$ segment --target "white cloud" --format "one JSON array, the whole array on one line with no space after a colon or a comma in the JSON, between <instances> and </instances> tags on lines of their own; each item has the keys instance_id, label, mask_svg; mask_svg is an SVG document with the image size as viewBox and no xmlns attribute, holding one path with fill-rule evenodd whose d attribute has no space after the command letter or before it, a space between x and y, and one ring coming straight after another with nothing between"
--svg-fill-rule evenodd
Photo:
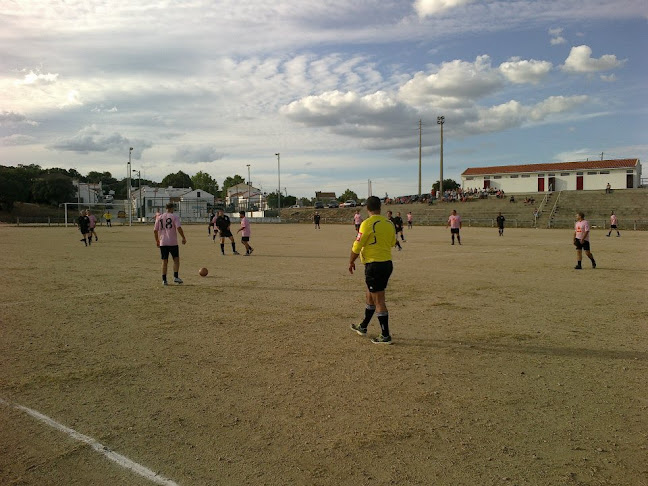
<instances>
[{"instance_id":1,"label":"white cloud","mask_svg":"<svg viewBox=\"0 0 648 486\"><path fill-rule=\"evenodd\" d=\"M550 43L552 45L558 45L566 43L566 39L561 35L564 29L560 28L553 28L548 30L549 35L551 36Z\"/></svg>"},{"instance_id":2,"label":"white cloud","mask_svg":"<svg viewBox=\"0 0 648 486\"><path fill-rule=\"evenodd\" d=\"M489 55L477 56L474 63L457 60L443 63L437 72L429 75L421 72L415 74L413 78L400 88L399 97L407 103L413 105L417 105L429 103L443 103L443 97L453 98L476 99L491 94L503 86L503 81L498 71L492 68Z\"/></svg>"},{"instance_id":3,"label":"white cloud","mask_svg":"<svg viewBox=\"0 0 648 486\"><path fill-rule=\"evenodd\" d=\"M68 151L86 154L93 152L108 152L117 154L126 153L129 146L135 147L132 153L133 158L137 159L141 158L143 150L153 147L151 143L145 140L131 139L127 138L116 132L109 135L103 135L101 131L95 126L89 126L82 129L73 136L69 138L61 138L47 148L63 151Z\"/></svg>"},{"instance_id":4,"label":"white cloud","mask_svg":"<svg viewBox=\"0 0 648 486\"><path fill-rule=\"evenodd\" d=\"M37 126L38 122L28 119L25 115L18 113L10 111L0 111L0 127L13 127L22 125Z\"/></svg>"},{"instance_id":5,"label":"white cloud","mask_svg":"<svg viewBox=\"0 0 648 486\"><path fill-rule=\"evenodd\" d=\"M617 79L615 74L613 73L609 75L600 75L601 80L605 81L606 82L615 82Z\"/></svg>"},{"instance_id":6,"label":"white cloud","mask_svg":"<svg viewBox=\"0 0 648 486\"><path fill-rule=\"evenodd\" d=\"M220 152L214 146L206 145L204 146L181 146L177 148L173 160L175 162L194 163L205 162L211 162L222 159L225 155L224 153Z\"/></svg>"},{"instance_id":7,"label":"white cloud","mask_svg":"<svg viewBox=\"0 0 648 486\"><path fill-rule=\"evenodd\" d=\"M58 78L59 74L57 73L54 74L52 73L43 74L39 73L34 73L32 69L30 72L24 76L25 77L21 80L14 81L16 85L28 85L47 84L51 84L56 82Z\"/></svg>"},{"instance_id":8,"label":"white cloud","mask_svg":"<svg viewBox=\"0 0 648 486\"><path fill-rule=\"evenodd\" d=\"M414 8L420 18L423 18L441 13L448 10L468 4L473 2L475 0L415 0Z\"/></svg>"},{"instance_id":9,"label":"white cloud","mask_svg":"<svg viewBox=\"0 0 648 486\"><path fill-rule=\"evenodd\" d=\"M37 138L28 135L20 134L13 134L8 136L2 137L0 139L0 145L10 146L25 145L29 145L37 143Z\"/></svg>"},{"instance_id":10,"label":"white cloud","mask_svg":"<svg viewBox=\"0 0 648 486\"><path fill-rule=\"evenodd\" d=\"M587 73L610 70L620 67L627 61L617 59L615 55L608 54L604 55L597 59L591 57L592 49L585 44L580 46L572 47L569 55L562 68L565 72L580 73Z\"/></svg>"},{"instance_id":11,"label":"white cloud","mask_svg":"<svg viewBox=\"0 0 648 486\"><path fill-rule=\"evenodd\" d=\"M546 61L530 60L520 60L520 58L513 58L508 61L501 64L499 68L503 75L510 81L517 84L527 83L536 84L544 78L552 70L552 64Z\"/></svg>"}]
</instances>

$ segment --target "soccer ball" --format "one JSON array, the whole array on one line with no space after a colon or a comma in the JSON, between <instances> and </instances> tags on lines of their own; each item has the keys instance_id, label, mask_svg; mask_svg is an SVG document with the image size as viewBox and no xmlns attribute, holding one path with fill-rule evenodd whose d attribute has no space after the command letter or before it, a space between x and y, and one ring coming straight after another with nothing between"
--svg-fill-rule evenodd
<instances>
[{"instance_id":1,"label":"soccer ball","mask_svg":"<svg viewBox=\"0 0 648 486\"><path fill-rule=\"evenodd\" d=\"M199 271L199 275L203 277L207 276L208 274L208 269L204 267L202 267Z\"/></svg>"}]
</instances>

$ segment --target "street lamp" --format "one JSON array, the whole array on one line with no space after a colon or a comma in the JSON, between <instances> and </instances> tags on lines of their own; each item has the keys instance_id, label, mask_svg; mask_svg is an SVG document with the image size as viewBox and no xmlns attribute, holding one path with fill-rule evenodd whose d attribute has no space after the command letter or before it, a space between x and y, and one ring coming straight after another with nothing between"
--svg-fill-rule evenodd
<instances>
[{"instance_id":1,"label":"street lamp","mask_svg":"<svg viewBox=\"0 0 648 486\"><path fill-rule=\"evenodd\" d=\"M129 147L129 159L127 167L127 196L128 200L129 220L129 226L133 225L132 224L132 215L131 192L131 155L134 147Z\"/></svg>"},{"instance_id":2,"label":"street lamp","mask_svg":"<svg viewBox=\"0 0 648 486\"><path fill-rule=\"evenodd\" d=\"M443 116L437 116L437 122L440 126L440 179L439 192L442 201L443 195L443 128L445 117Z\"/></svg>"},{"instance_id":3,"label":"street lamp","mask_svg":"<svg viewBox=\"0 0 648 486\"><path fill-rule=\"evenodd\" d=\"M141 170L139 170L131 169L138 174L138 183L139 199L138 218L142 218L144 215L144 208L142 207L142 203L141 182Z\"/></svg>"},{"instance_id":4,"label":"street lamp","mask_svg":"<svg viewBox=\"0 0 648 486\"><path fill-rule=\"evenodd\" d=\"M278 198L278 209L280 212L281 206L281 199L280 201L281 195L280 175L280 153L274 153L277 157L278 165L278 192L277 190Z\"/></svg>"},{"instance_id":5,"label":"street lamp","mask_svg":"<svg viewBox=\"0 0 648 486\"><path fill-rule=\"evenodd\" d=\"M248 173L248 191L247 208L249 212L250 210L250 193L251 189L250 174L250 164L245 164L247 165Z\"/></svg>"}]
</instances>

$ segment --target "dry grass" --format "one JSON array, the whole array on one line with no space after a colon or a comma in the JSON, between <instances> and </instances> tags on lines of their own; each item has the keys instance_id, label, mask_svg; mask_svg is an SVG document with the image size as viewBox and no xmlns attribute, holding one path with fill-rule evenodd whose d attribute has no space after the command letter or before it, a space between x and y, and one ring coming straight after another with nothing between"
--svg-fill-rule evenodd
<instances>
[{"instance_id":1,"label":"dry grass","mask_svg":"<svg viewBox=\"0 0 648 486\"><path fill-rule=\"evenodd\" d=\"M376 346L347 329L363 312L363 277L345 271L353 233L351 224L314 230L310 225L254 225L253 232L254 257L221 256L202 226L187 226L188 245L181 249L183 286L160 287L160 262L150 228L99 228L100 241L85 249L75 229L2 228L0 360L1 366L0 399L33 408L184 485L276 484L595 485L645 485L648 481L647 451L648 405L645 378L648 371L647 233L624 232L621 238L607 238L598 230L591 240L599 268L575 271L571 231L507 229L502 239L493 228L462 229L464 246L449 246L449 234L439 226L409 230L403 252L394 252L395 272L387 292L394 346ZM9 406L0 405L0 482L4 484L148 484L88 449ZM205 279L196 274L202 265L211 271Z\"/></svg>"}]
</instances>

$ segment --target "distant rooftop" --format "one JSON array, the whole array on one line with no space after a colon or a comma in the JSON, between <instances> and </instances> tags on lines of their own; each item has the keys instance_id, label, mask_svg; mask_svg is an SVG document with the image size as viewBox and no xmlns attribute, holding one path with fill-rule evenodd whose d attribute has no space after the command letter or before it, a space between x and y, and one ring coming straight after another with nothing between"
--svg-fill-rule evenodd
<instances>
[{"instance_id":1,"label":"distant rooftop","mask_svg":"<svg viewBox=\"0 0 648 486\"><path fill-rule=\"evenodd\" d=\"M574 162L545 163L537 164L517 165L468 168L460 175L465 176L531 172L568 171L596 169L633 168L639 164L639 159L619 159L615 160L584 161Z\"/></svg>"}]
</instances>

